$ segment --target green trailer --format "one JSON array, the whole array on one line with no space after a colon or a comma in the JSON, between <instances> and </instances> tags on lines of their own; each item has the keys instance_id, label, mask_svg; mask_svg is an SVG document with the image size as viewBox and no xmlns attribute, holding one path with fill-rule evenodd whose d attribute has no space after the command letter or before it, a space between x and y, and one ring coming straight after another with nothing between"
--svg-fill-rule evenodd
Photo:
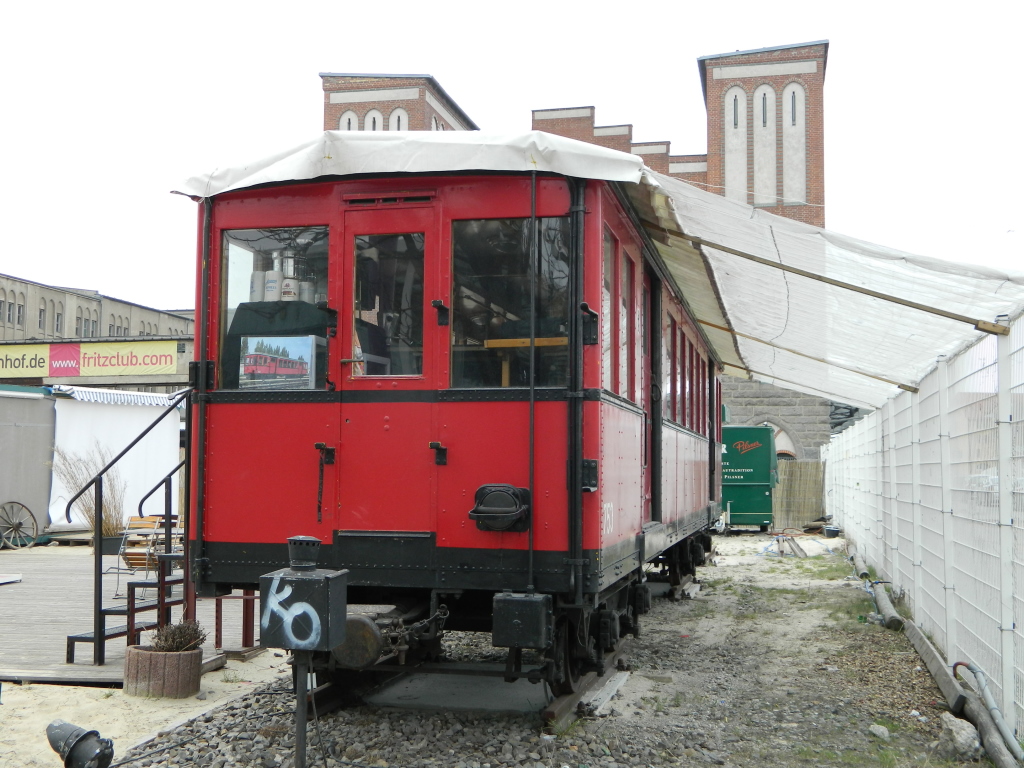
<instances>
[{"instance_id":1,"label":"green trailer","mask_svg":"<svg viewBox=\"0 0 1024 768\"><path fill-rule=\"evenodd\" d=\"M728 527L747 526L758 526L763 532L772 528L772 495L774 486L778 483L777 460L774 439L774 428L767 426L736 426L722 427L725 452L722 462L722 505L726 513L726 523Z\"/></svg>"}]
</instances>

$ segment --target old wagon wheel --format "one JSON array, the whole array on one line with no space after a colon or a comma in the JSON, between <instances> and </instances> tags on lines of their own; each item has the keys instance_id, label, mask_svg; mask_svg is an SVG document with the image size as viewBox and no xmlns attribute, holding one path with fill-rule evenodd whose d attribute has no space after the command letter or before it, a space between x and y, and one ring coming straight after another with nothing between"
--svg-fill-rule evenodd
<instances>
[{"instance_id":1,"label":"old wagon wheel","mask_svg":"<svg viewBox=\"0 0 1024 768\"><path fill-rule=\"evenodd\" d=\"M9 501L0 505L0 546L11 548L31 547L35 543L38 533L38 526L35 517L27 507L19 502Z\"/></svg>"}]
</instances>

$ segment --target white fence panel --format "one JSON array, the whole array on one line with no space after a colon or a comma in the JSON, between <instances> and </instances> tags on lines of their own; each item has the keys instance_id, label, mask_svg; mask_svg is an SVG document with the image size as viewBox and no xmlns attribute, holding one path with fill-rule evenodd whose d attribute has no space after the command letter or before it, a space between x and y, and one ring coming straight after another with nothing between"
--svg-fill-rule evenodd
<instances>
[{"instance_id":1,"label":"white fence panel","mask_svg":"<svg viewBox=\"0 0 1024 768\"><path fill-rule=\"evenodd\" d=\"M1024 727L1024 623L1024 567L1024 320L1016 318L1009 337L988 336L949 359L940 358L936 368L919 384L919 393L904 392L835 437L825 453L828 509L874 570L877 579L890 582L923 631L941 648L949 664L961 660L976 663L987 673L997 700L1019 731Z\"/></svg>"}]
</instances>

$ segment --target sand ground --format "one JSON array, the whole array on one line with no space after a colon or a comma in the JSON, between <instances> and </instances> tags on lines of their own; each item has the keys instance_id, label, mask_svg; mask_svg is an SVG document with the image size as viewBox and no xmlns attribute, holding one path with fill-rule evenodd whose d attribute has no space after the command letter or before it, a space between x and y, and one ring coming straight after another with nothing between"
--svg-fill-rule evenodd
<instances>
[{"instance_id":1,"label":"sand ground","mask_svg":"<svg viewBox=\"0 0 1024 768\"><path fill-rule=\"evenodd\" d=\"M280 651L269 650L246 662L229 661L226 667L208 673L202 677L201 692L205 699L144 699L128 696L121 689L54 685L4 683L0 692L0 768L50 768L63 765L60 758L50 747L45 732L47 725L55 719L61 719L87 729L99 731L101 736L114 741L115 761L131 747L148 740L157 733L246 694L261 684L288 673L286 659Z\"/></svg>"}]
</instances>

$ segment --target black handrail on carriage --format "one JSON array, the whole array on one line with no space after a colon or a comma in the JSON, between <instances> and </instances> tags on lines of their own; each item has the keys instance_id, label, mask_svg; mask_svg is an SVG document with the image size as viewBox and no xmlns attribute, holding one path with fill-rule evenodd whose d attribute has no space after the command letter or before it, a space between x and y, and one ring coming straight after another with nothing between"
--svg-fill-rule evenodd
<instances>
[{"instance_id":1,"label":"black handrail on carriage","mask_svg":"<svg viewBox=\"0 0 1024 768\"><path fill-rule=\"evenodd\" d=\"M93 666L102 666L105 662L105 639L103 635L104 620L102 614L102 577L103 475L109 470L147 435L168 415L176 410L179 404L194 391L191 387L179 392L169 407L127 446L101 469L92 479L69 500L65 513L67 522L71 522L71 507L90 487L94 487L94 586Z\"/></svg>"}]
</instances>

